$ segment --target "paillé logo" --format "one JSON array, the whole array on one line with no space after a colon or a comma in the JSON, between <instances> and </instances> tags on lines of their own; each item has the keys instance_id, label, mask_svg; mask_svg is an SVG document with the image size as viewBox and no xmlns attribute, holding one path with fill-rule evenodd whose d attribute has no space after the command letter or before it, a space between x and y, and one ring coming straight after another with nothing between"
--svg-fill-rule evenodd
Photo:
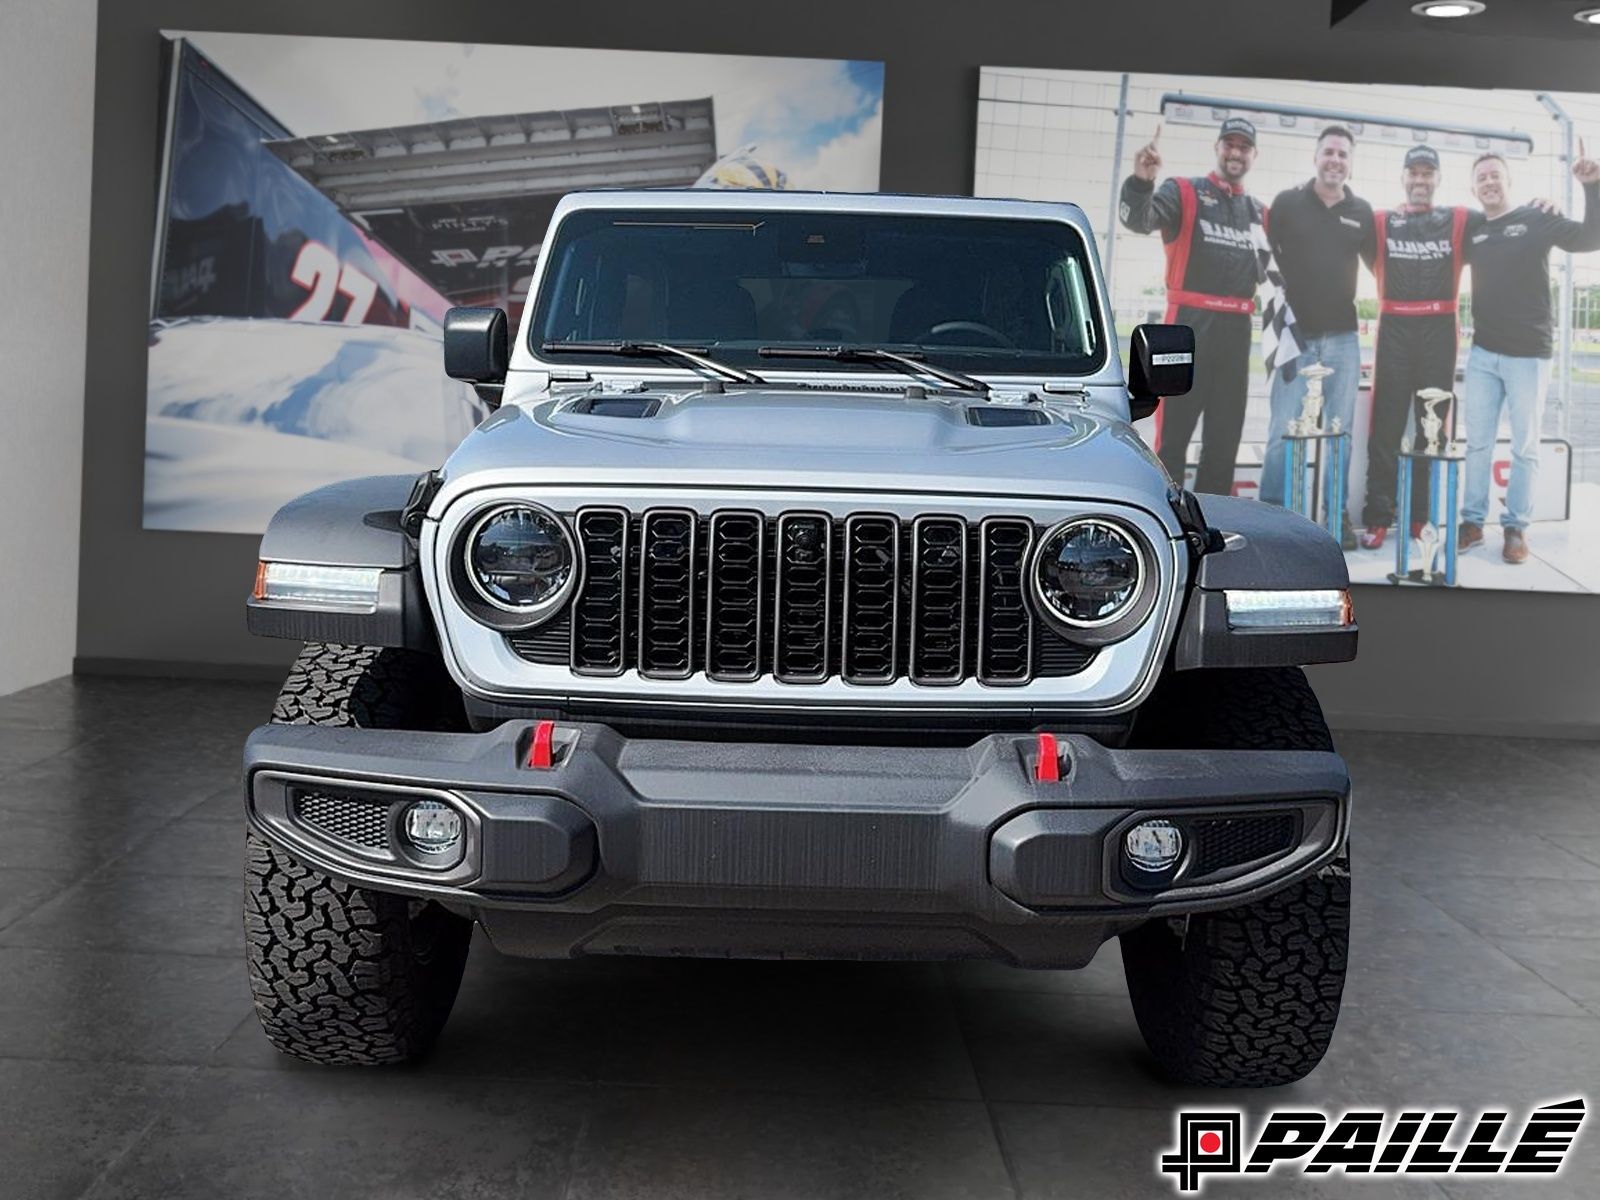
<instances>
[{"instance_id":1,"label":"paill\u00e9 logo","mask_svg":"<svg viewBox=\"0 0 1600 1200\"><path fill-rule=\"evenodd\" d=\"M1276 1171L1313 1175L1341 1171L1347 1174L1559 1175L1587 1115L1586 1101L1583 1097L1538 1107L1528 1114L1514 1138L1504 1135L1511 1114L1505 1110L1482 1111L1474 1122L1463 1123L1458 1111L1348 1110L1335 1120L1321 1111L1274 1111L1267 1116L1245 1155L1242 1113L1235 1111L1179 1111L1173 1149L1159 1157L1159 1171L1174 1176L1178 1192L1202 1192L1208 1175L1268 1178ZM1458 1125L1465 1134L1464 1140L1456 1137Z\"/></svg>"}]
</instances>

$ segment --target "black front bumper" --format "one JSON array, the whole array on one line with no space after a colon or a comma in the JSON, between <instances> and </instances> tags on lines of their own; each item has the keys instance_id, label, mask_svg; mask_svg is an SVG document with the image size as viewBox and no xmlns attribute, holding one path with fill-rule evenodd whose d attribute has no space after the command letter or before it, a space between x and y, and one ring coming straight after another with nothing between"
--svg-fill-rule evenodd
<instances>
[{"instance_id":1,"label":"black front bumper","mask_svg":"<svg viewBox=\"0 0 1600 1200\"><path fill-rule=\"evenodd\" d=\"M245 749L250 827L292 857L349 882L440 901L478 918L501 948L520 954L642 953L900 958L992 957L1029 965L1082 965L1104 939L1147 918L1227 907L1275 890L1324 866L1341 851L1348 819L1350 780L1337 754L1311 752L1114 750L1082 736L1061 736L1060 782L1038 779L1039 738L1032 734L989 736L967 748L822 746L625 739L603 724L562 725L555 731L552 767L528 767L535 725L515 721L479 735L277 725L256 729ZM1126 830L1151 817L1170 820L1186 833L1186 850L1175 873L1152 879L1125 864L1122 848ZM448 855L421 855L402 836L403 810L419 798L449 804L464 818L464 837Z\"/></svg>"}]
</instances>

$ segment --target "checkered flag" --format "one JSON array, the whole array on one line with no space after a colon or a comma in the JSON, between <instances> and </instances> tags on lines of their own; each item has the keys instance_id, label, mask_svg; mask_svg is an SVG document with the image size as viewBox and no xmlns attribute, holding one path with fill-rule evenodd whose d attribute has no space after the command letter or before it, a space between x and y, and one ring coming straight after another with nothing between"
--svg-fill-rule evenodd
<instances>
[{"instance_id":1,"label":"checkered flag","mask_svg":"<svg viewBox=\"0 0 1600 1200\"><path fill-rule=\"evenodd\" d=\"M1288 303L1283 278L1275 262L1258 208L1251 227L1252 241L1258 255L1260 288L1263 299L1262 312L1261 345L1267 375L1282 368L1285 380L1294 378L1296 362L1301 352L1294 313Z\"/></svg>"}]
</instances>

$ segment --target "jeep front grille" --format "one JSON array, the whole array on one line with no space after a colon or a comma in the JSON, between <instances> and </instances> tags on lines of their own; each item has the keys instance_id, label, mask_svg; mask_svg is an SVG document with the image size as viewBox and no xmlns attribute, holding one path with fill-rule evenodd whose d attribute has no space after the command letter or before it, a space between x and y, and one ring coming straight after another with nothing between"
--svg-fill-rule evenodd
<instances>
[{"instance_id":1,"label":"jeep front grille","mask_svg":"<svg viewBox=\"0 0 1600 1200\"><path fill-rule=\"evenodd\" d=\"M740 509L701 513L681 508L623 509L581 508L573 521L585 561L583 583L566 615L537 630L508 636L512 649L526 661L568 667L581 676L617 676L632 668L648 679L684 679L698 673L721 682L752 682L768 674L785 683L804 684L839 678L854 685L886 685L904 678L926 687L952 686L973 678L991 687L1023 685L1037 677L1071 675L1087 667L1096 652L1065 640L1034 620L1025 592L1026 565L1038 530L1030 519L997 516L970 522L958 516L928 515L910 519L870 512L839 517L809 510L768 514Z\"/></svg>"}]
</instances>

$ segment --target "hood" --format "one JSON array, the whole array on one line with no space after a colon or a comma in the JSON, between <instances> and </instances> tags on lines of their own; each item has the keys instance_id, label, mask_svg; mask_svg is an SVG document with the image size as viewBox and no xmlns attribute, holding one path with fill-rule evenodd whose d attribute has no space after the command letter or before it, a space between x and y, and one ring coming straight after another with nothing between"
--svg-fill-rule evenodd
<instances>
[{"instance_id":1,"label":"hood","mask_svg":"<svg viewBox=\"0 0 1600 1200\"><path fill-rule=\"evenodd\" d=\"M805 491L854 490L1108 500L1142 507L1169 523L1168 476L1128 423L1073 402L1043 401L994 403L971 397L774 386L762 388L731 387L724 393L674 387L622 391L595 387L500 409L468 436L444 466L445 493L504 483L756 487Z\"/></svg>"}]
</instances>

